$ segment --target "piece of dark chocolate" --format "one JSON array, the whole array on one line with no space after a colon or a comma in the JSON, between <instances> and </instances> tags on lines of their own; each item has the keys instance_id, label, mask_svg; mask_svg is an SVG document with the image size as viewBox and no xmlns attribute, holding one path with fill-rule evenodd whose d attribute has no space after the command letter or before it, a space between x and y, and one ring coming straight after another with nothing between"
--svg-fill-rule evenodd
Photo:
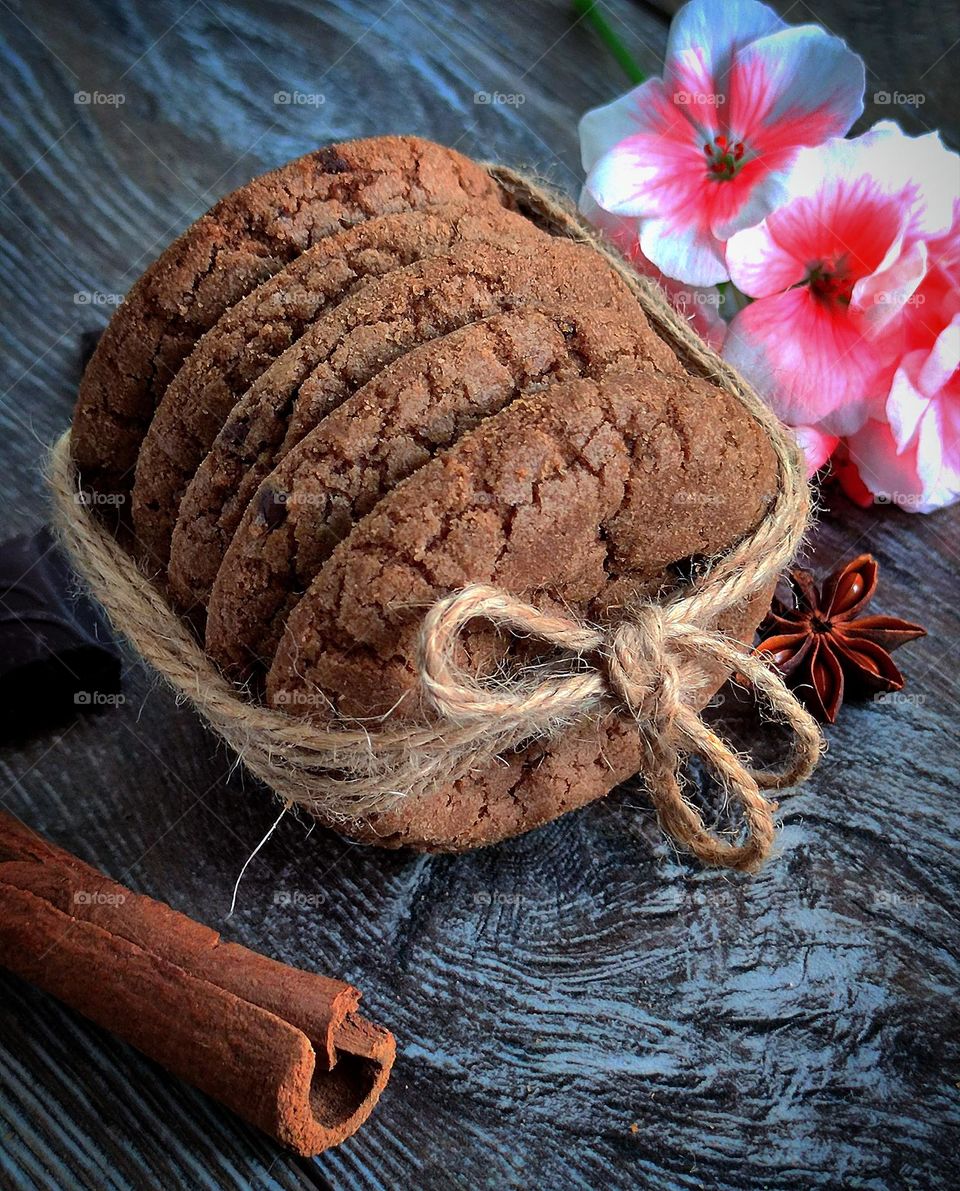
<instances>
[{"instance_id":1,"label":"piece of dark chocolate","mask_svg":"<svg viewBox=\"0 0 960 1191\"><path fill-rule=\"evenodd\" d=\"M121 662L119 650L105 619L94 604L80 592L78 582L51 533L43 527L37 532L8 540L0 546L0 743L14 743L67 720L77 713L114 705L122 699L120 688Z\"/></svg>"}]
</instances>

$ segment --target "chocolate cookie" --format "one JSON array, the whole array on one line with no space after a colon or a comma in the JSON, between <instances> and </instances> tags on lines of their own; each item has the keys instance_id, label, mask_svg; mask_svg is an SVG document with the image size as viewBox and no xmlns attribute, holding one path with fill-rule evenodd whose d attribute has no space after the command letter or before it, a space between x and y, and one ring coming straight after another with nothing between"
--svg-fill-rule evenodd
<instances>
[{"instance_id":1,"label":"chocolate cookie","mask_svg":"<svg viewBox=\"0 0 960 1191\"><path fill-rule=\"evenodd\" d=\"M469 207L459 204L382 216L326 237L228 310L199 341L166 390L140 448L132 497L133 526L143 555L151 564L164 567L169 557L170 540L184 491L237 400L267 367L302 334L306 327L348 294L371 279L465 242L507 243L541 235L529 220L504 208L479 204Z\"/></svg>"},{"instance_id":2,"label":"chocolate cookie","mask_svg":"<svg viewBox=\"0 0 960 1191\"><path fill-rule=\"evenodd\" d=\"M420 346L390 365L318 424L265 480L249 505L226 553L211 594L206 631L206 650L229 674L242 679L257 663L268 663L275 651L287 615L336 545L385 493L491 413L496 413L522 393L581 376L598 377L611 370L645 366L675 373L678 364L670 349L654 336L638 306L631 317L608 311L588 311L569 316L529 309L492 317Z\"/></svg>"},{"instance_id":3,"label":"chocolate cookie","mask_svg":"<svg viewBox=\"0 0 960 1191\"><path fill-rule=\"evenodd\" d=\"M735 399L706 382L650 372L611 373L601 381L580 380L552 386L493 415L388 493L336 548L290 616L268 676L268 696L275 706L312 707L307 697L320 691L326 704L347 717L417 717L412 662L422 611L443 595L472 582L488 582L525 598L579 610L591 620L600 619L612 598L663 573L667 566L691 555L713 555L756 524L775 492L774 458L762 431Z\"/></svg>"},{"instance_id":4,"label":"chocolate cookie","mask_svg":"<svg viewBox=\"0 0 960 1191\"><path fill-rule=\"evenodd\" d=\"M225 310L325 235L381 214L468 199L502 204L503 194L482 167L453 151L415 137L383 137L344 143L320 149L256 179L223 199L179 237L136 283L110 323L85 372L73 421L72 452L86 486L119 494L128 492L140 443L163 392L200 335L210 328Z\"/></svg>"},{"instance_id":5,"label":"chocolate cookie","mask_svg":"<svg viewBox=\"0 0 960 1191\"><path fill-rule=\"evenodd\" d=\"M474 581L491 582L543 606L570 608L595 621L612 620L632 596L653 594L671 582L671 563L724 550L759 521L776 491L776 462L765 435L734 398L706 383L647 372L553 386L491 417L391 491L336 549L291 614L267 680L268 700L288 713L322 720L329 706L347 716L420 717L411 663L422 612L439 597ZM509 837L601 796L643 765L638 735L621 717L612 715L554 742L533 744L471 773L468 780L346 827L352 836L390 846L408 845L435 850L461 850ZM488 666L504 660L503 643L479 630L465 640L473 663ZM769 601L763 595L721 626L743 637L749 636ZM718 672L694 699L702 706L724 677Z\"/></svg>"},{"instance_id":6,"label":"chocolate cookie","mask_svg":"<svg viewBox=\"0 0 960 1191\"><path fill-rule=\"evenodd\" d=\"M468 245L396 271L353 295L316 323L257 380L235 407L182 499L172 542L168 578L171 596L181 609L195 614L206 605L219 566L249 500L276 463L331 410L393 360L416 345L501 311L537 304L574 311L582 307L604 306L632 319L637 302L623 281L591 247L545 236L535 247L506 248Z\"/></svg>"}]
</instances>

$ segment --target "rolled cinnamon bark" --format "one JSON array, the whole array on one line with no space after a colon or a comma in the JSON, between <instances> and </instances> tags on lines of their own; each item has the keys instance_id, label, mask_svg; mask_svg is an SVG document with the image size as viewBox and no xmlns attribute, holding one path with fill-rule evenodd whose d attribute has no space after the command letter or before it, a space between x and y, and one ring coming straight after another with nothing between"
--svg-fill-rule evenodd
<instances>
[{"instance_id":1,"label":"rolled cinnamon bark","mask_svg":"<svg viewBox=\"0 0 960 1191\"><path fill-rule=\"evenodd\" d=\"M11 816L0 811L0 963L121 1038L253 1124L307 1157L349 1137L369 1115L388 1079L396 1048L392 1034L358 1015L359 991L337 980L294 969L235 944L222 942L218 933L152 899L132 892L40 837Z\"/></svg>"}]
</instances>

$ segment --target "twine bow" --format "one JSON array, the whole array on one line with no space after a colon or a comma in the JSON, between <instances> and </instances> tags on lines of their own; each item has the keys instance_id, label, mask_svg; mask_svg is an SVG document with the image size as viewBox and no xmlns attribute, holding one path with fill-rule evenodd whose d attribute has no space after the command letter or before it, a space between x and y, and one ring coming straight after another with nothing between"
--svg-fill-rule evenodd
<instances>
[{"instance_id":1,"label":"twine bow","mask_svg":"<svg viewBox=\"0 0 960 1191\"><path fill-rule=\"evenodd\" d=\"M760 793L761 788L778 788L795 783L812 771L822 743L816 724L775 673L740 644L691 620L696 600L680 598L664 605L645 603L626 620L606 631L536 608L492 587L476 584L437 602L425 617L419 643L418 666L421 685L439 718L452 724L491 730L519 740L554 734L612 700L636 722L646 753L645 777L663 829L705 863L747 870L756 869L772 847L775 805ZM698 684L684 683L684 674L701 673L712 662L743 675L793 734L793 748L785 768L776 772L753 770L705 723L688 700ZM572 672L483 680L463 669L457 660L457 644L467 623L480 619L513 634L542 641L569 655L577 663ZM747 835L742 843L729 842L712 833L683 793L678 774L682 755L699 756L742 809Z\"/></svg>"}]
</instances>

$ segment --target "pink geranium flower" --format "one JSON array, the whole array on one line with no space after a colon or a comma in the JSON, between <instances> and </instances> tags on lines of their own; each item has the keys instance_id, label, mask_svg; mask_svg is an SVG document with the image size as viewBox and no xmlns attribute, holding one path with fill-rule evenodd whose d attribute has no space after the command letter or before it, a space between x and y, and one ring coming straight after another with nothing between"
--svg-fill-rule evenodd
<instances>
[{"instance_id":1,"label":"pink geranium flower","mask_svg":"<svg viewBox=\"0 0 960 1191\"><path fill-rule=\"evenodd\" d=\"M845 466L839 473L845 488L856 499L868 495L913 511L928 512L960 500L960 207L958 203L952 228L944 235L927 241L928 270L899 321L898 330L901 352L880 418L872 418L847 441Z\"/></svg>"},{"instance_id":2,"label":"pink geranium flower","mask_svg":"<svg viewBox=\"0 0 960 1191\"><path fill-rule=\"evenodd\" d=\"M757 223L783 200L782 179L800 149L844 134L862 111L864 72L862 61L840 40L816 26L789 27L765 5L749 0L691 0L671 22L663 79L649 80L615 102L587 113L580 124L583 165L587 172L586 193L608 213L629 219L643 255L666 275L691 285L710 286L728 278L723 245L732 234Z\"/></svg>"},{"instance_id":3,"label":"pink geranium flower","mask_svg":"<svg viewBox=\"0 0 960 1191\"><path fill-rule=\"evenodd\" d=\"M735 234L726 247L733 283L756 300L737 314L729 329L723 354L755 384L781 417L792 426L815 426L827 434L842 435L857 431L871 414L882 417L882 404L903 351L907 311L919 309L915 296L930 270L929 242L948 229L959 164L934 133L912 139L888 121L855 140L838 140L800 153L788 180L789 200L755 227Z\"/></svg>"}]
</instances>

